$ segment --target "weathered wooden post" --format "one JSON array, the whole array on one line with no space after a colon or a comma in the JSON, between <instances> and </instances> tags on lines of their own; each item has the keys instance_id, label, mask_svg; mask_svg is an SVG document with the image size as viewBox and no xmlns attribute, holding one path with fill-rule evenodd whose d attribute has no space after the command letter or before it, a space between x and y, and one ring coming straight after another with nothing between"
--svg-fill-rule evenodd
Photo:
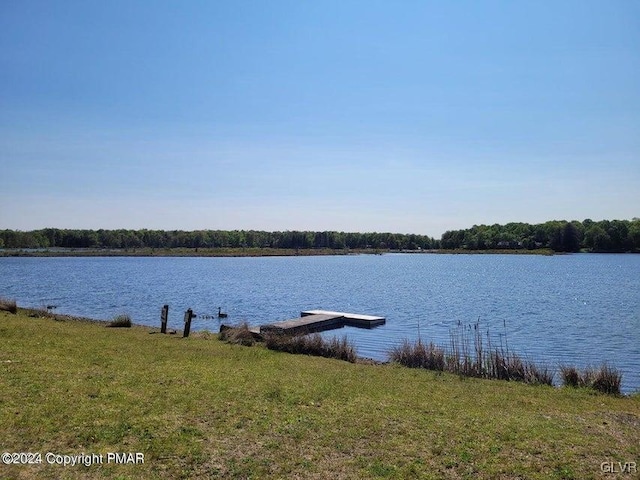
<instances>
[{"instance_id":1,"label":"weathered wooden post","mask_svg":"<svg viewBox=\"0 0 640 480\"><path fill-rule=\"evenodd\" d=\"M184 329L183 338L185 338L189 336L190 331L191 321L194 315L192 309L188 309L185 313L184 319L185 325Z\"/></svg>"},{"instance_id":2,"label":"weathered wooden post","mask_svg":"<svg viewBox=\"0 0 640 480\"><path fill-rule=\"evenodd\" d=\"M168 319L168 315L169 305L165 305L162 307L161 316L161 333L166 335L166 331Z\"/></svg>"}]
</instances>

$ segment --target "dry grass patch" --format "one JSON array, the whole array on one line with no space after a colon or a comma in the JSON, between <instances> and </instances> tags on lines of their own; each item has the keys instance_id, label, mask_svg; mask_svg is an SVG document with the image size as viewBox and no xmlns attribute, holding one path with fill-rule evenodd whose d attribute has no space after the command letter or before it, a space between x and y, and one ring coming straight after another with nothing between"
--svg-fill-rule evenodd
<instances>
[{"instance_id":1,"label":"dry grass patch","mask_svg":"<svg viewBox=\"0 0 640 480\"><path fill-rule=\"evenodd\" d=\"M576 388L589 388L606 394L617 395L621 395L622 374L616 369L605 364L599 367L601 368L595 369L590 367L580 370L574 366L568 366L564 365L560 367L560 373L562 380L564 386Z\"/></svg>"},{"instance_id":2,"label":"dry grass patch","mask_svg":"<svg viewBox=\"0 0 640 480\"><path fill-rule=\"evenodd\" d=\"M6 311L16 315L17 312L17 305L15 300L2 297L0 297L0 311Z\"/></svg>"},{"instance_id":3,"label":"dry grass patch","mask_svg":"<svg viewBox=\"0 0 640 480\"><path fill-rule=\"evenodd\" d=\"M132 324L132 321L130 316L126 314L120 314L115 317L107 326L113 328L131 328Z\"/></svg>"},{"instance_id":4,"label":"dry grass patch","mask_svg":"<svg viewBox=\"0 0 640 480\"><path fill-rule=\"evenodd\" d=\"M245 322L239 326L233 327L222 326L219 335L219 339L228 343L246 346L252 346L255 344L256 340L247 323Z\"/></svg>"},{"instance_id":5,"label":"dry grass patch","mask_svg":"<svg viewBox=\"0 0 640 480\"><path fill-rule=\"evenodd\" d=\"M265 336L265 345L268 349L286 352L288 353L319 356L329 358L333 358L346 361L353 363L357 362L357 355L355 347L346 337L339 339L335 337L327 341L320 334L304 335L291 335L271 333Z\"/></svg>"}]
</instances>

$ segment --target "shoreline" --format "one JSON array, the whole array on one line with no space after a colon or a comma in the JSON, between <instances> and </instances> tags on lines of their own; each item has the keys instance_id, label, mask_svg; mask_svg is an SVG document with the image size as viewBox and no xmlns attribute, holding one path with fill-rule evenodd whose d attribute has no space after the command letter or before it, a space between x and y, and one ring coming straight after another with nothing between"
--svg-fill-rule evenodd
<instances>
[{"instance_id":1,"label":"shoreline","mask_svg":"<svg viewBox=\"0 0 640 480\"><path fill-rule=\"evenodd\" d=\"M216 478L247 477L266 478L312 477L366 478L381 477L416 478L473 476L482 479L521 476L534 479L550 478L557 472L569 472L563 478L599 478L613 450L628 466L637 463L640 396L609 396L581 389L526 385L518 382L491 381L392 365L371 366L306 355L294 355L199 338L183 341L175 336L149 335L147 329L98 327L95 322L30 318L21 311L16 316L0 310L0 329L5 346L0 360L5 402L0 412L3 447L5 452L41 452L43 463L5 465L6 476L13 478L59 478L61 467L44 462L46 452L68 455L134 452L144 456L144 463L127 465L114 462L66 466L63 473L70 478Z\"/></svg>"},{"instance_id":2,"label":"shoreline","mask_svg":"<svg viewBox=\"0 0 640 480\"><path fill-rule=\"evenodd\" d=\"M65 314L59 314L50 312L43 308L17 307L17 311L14 315L21 315L36 319L49 319L58 322L76 322L90 324L107 328L114 328L118 329L118 327L112 327L108 324L114 319L101 319ZM214 331L207 329L191 332L188 338L196 338L209 339L212 334L217 341L220 331ZM151 334L157 334L161 335L161 328L132 322L130 327L121 327L119 328L144 330ZM357 356L354 363L370 365L388 365L391 361L382 361L367 357ZM177 338L183 338L181 330L168 329L166 335ZM1 309L0 311L7 311Z\"/></svg>"},{"instance_id":3,"label":"shoreline","mask_svg":"<svg viewBox=\"0 0 640 480\"><path fill-rule=\"evenodd\" d=\"M521 249L498 249L476 250L454 249L408 250L374 249L289 249L267 248L168 248L164 249L144 248L119 249L71 248L57 248L55 249L0 249L0 257L275 257L298 256L330 256L363 255L406 254L420 255L429 254L484 255L540 255L547 256L568 254L563 252L555 252L549 248L531 250Z\"/></svg>"},{"instance_id":4,"label":"shoreline","mask_svg":"<svg viewBox=\"0 0 640 480\"><path fill-rule=\"evenodd\" d=\"M57 322L76 322L107 326L114 319L102 319L66 314L53 313L47 310L46 307L41 308L23 307L18 306L16 315L21 315L36 319L50 319ZM150 333L154 330L160 330L158 328L147 325L135 323L132 323L130 328L143 329L148 330Z\"/></svg>"},{"instance_id":5,"label":"shoreline","mask_svg":"<svg viewBox=\"0 0 640 480\"><path fill-rule=\"evenodd\" d=\"M17 307L15 315L38 319L47 319L57 322L73 322L91 324L108 328L123 329L108 325L114 319L102 319L66 314L59 314L49 311L44 307L39 308L25 307ZM396 364L404 368L424 370L435 374L439 371L428 367L417 367L411 364L411 360L406 364L401 361L395 361L391 358L384 360L377 360L373 358L356 355L354 364L375 365L385 365ZM458 373L461 378L478 378L491 381L498 381L517 382L530 385L541 386L542 384L535 381L528 381L509 379L502 379L497 377L469 375ZM213 336L217 340L224 341L218 336L221 331L214 331L207 329L192 332L189 337L205 339L209 339ZM123 330L132 329L145 331L149 334L161 334L160 327L136 323L132 322L130 326ZM550 385L557 389L568 387L562 383L562 377L556 382L554 378L557 372L553 371ZM184 338L180 329L168 329L165 335L176 338ZM619 392L617 396L626 397L640 395L640 390L636 389L629 392ZM516 352L509 352L505 358L510 357L518 362L525 358ZM544 368L543 363L539 363L525 359L527 365L537 368ZM444 349L442 345L432 345L433 348ZM422 345L418 341L412 348ZM258 343L265 344L261 339ZM407 358L414 354L409 353ZM233 328L243 328L235 326Z\"/></svg>"}]
</instances>

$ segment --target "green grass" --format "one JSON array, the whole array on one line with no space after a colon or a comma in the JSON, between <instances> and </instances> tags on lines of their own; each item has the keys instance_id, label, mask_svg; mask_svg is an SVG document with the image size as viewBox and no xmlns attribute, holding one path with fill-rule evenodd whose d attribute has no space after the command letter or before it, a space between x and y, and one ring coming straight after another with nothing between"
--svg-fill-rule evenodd
<instances>
[{"instance_id":1,"label":"green grass","mask_svg":"<svg viewBox=\"0 0 640 480\"><path fill-rule=\"evenodd\" d=\"M144 452L144 465L104 465L64 467L44 465L0 466L1 478L320 478L478 478L585 479L601 477L601 463L640 461L640 396L616 397L581 389L533 386L512 382L467 378L392 365L368 365L272 351L261 346L245 347L214 340L215 336L200 335L185 339L171 335L149 334L150 329L134 326L129 329L105 328L105 324L46 318L31 318L21 311L16 315L0 311L0 452L72 453Z\"/></svg>"}]
</instances>

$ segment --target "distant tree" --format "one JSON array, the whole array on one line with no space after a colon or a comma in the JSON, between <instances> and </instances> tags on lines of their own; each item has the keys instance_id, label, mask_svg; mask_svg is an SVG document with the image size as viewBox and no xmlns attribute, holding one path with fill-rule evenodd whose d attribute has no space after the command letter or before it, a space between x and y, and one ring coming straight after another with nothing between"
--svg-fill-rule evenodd
<instances>
[{"instance_id":1,"label":"distant tree","mask_svg":"<svg viewBox=\"0 0 640 480\"><path fill-rule=\"evenodd\" d=\"M446 231L439 241L424 235L371 232L367 233L327 231L320 232L302 231L269 232L236 230L232 231L212 230L187 231L133 230L73 230L49 228L27 232L0 229L0 247L5 248L32 248L55 247L80 248L134 248L141 247L160 248L235 247L309 248L358 249L363 248L384 249L439 249L479 249L523 246L527 248L550 247L558 251L577 251L582 247L595 251L640 251L640 219L635 218L631 221L623 220L601 221L597 222L587 219L582 222L551 221L535 225L514 222L503 225L475 225L468 229Z\"/></svg>"},{"instance_id":2,"label":"distant tree","mask_svg":"<svg viewBox=\"0 0 640 480\"><path fill-rule=\"evenodd\" d=\"M342 232L333 232L330 236L330 248L337 249L344 249L346 246L346 237L344 233Z\"/></svg>"},{"instance_id":3,"label":"distant tree","mask_svg":"<svg viewBox=\"0 0 640 480\"><path fill-rule=\"evenodd\" d=\"M629 245L627 244L628 230L628 222L617 220L612 220L609 224L609 228L606 230L610 237L611 241L611 249L615 251L625 251L629 249Z\"/></svg>"},{"instance_id":4,"label":"distant tree","mask_svg":"<svg viewBox=\"0 0 640 480\"><path fill-rule=\"evenodd\" d=\"M640 219L634 218L629 227L628 232L627 240L631 250L640 251Z\"/></svg>"},{"instance_id":5,"label":"distant tree","mask_svg":"<svg viewBox=\"0 0 640 480\"><path fill-rule=\"evenodd\" d=\"M563 238L563 226L558 222L546 222L549 224L548 229L548 244L551 249L558 252L564 251Z\"/></svg>"},{"instance_id":6,"label":"distant tree","mask_svg":"<svg viewBox=\"0 0 640 480\"><path fill-rule=\"evenodd\" d=\"M592 251L597 252L605 252L610 250L611 246L611 239L607 232L601 226L596 224L590 227L585 233L585 246Z\"/></svg>"},{"instance_id":7,"label":"distant tree","mask_svg":"<svg viewBox=\"0 0 640 480\"><path fill-rule=\"evenodd\" d=\"M444 249L455 249L461 247L460 234L464 235L464 231L447 231L442 234L441 240L441 247Z\"/></svg>"},{"instance_id":8,"label":"distant tree","mask_svg":"<svg viewBox=\"0 0 640 480\"><path fill-rule=\"evenodd\" d=\"M562 251L567 252L578 252L580 249L580 242L578 229L576 227L572 222L567 222L562 229L561 240L561 247Z\"/></svg>"},{"instance_id":9,"label":"distant tree","mask_svg":"<svg viewBox=\"0 0 640 480\"><path fill-rule=\"evenodd\" d=\"M122 237L122 248L138 248L142 246L142 242L138 236L137 232L132 230L126 230Z\"/></svg>"},{"instance_id":10,"label":"distant tree","mask_svg":"<svg viewBox=\"0 0 640 480\"><path fill-rule=\"evenodd\" d=\"M59 229L47 228L40 231L40 233L48 239L48 245L51 247L55 247L60 246L61 242L62 235Z\"/></svg>"}]
</instances>

